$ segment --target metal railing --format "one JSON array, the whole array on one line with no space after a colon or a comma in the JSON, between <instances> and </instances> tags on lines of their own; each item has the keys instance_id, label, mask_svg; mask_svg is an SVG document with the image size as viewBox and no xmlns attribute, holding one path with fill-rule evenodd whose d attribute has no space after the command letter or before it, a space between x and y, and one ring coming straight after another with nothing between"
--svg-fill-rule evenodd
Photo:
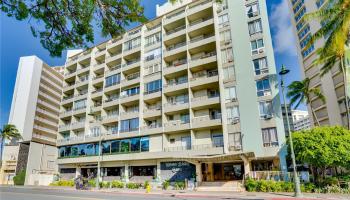
<instances>
[{"instance_id":1,"label":"metal railing","mask_svg":"<svg viewBox=\"0 0 350 200\"><path fill-rule=\"evenodd\" d=\"M180 146L168 147L164 148L164 152L173 152L180 151L197 150L207 150L213 148L211 149L218 148L222 148L222 150L224 145L223 141L218 141L220 142L213 142L209 144L205 144L197 145Z\"/></svg>"}]
</instances>

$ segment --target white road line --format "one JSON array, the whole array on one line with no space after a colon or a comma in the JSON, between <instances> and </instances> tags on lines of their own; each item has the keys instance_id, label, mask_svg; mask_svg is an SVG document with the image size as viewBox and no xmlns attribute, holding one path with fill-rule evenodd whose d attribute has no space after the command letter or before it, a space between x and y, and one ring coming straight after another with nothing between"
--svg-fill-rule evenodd
<instances>
[{"instance_id":1,"label":"white road line","mask_svg":"<svg viewBox=\"0 0 350 200\"><path fill-rule=\"evenodd\" d=\"M13 194L22 195L26 196L25 195L43 196L47 197L48 196L62 198L66 199L67 198L73 199L77 199L88 200L86 199L93 200L104 200L102 199L96 198L84 197L80 197L64 196L57 195L47 194L34 194L28 193L12 192L2 192L4 191L0 192L3 194L6 193Z\"/></svg>"}]
</instances>

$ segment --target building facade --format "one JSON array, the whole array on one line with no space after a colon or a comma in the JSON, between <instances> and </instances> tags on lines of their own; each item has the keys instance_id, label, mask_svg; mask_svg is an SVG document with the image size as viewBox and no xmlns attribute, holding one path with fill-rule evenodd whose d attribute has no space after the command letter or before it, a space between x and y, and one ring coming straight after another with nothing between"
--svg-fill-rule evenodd
<instances>
[{"instance_id":1,"label":"building facade","mask_svg":"<svg viewBox=\"0 0 350 200\"><path fill-rule=\"evenodd\" d=\"M295 131L299 131L309 129L312 127L311 124L308 112L303 110L292 110L291 113L292 113L293 125L293 130Z\"/></svg>"},{"instance_id":2,"label":"building facade","mask_svg":"<svg viewBox=\"0 0 350 200\"><path fill-rule=\"evenodd\" d=\"M58 129L60 102L62 91L62 86L63 76L59 71L49 66L35 56L20 57L15 86L12 102L10 115L8 123L16 126L23 138L20 142L17 148L16 161L16 174L23 170L26 171L25 185L46 185L52 182L53 175L57 173L57 155L56 140ZM8 154L5 147L4 155Z\"/></svg>"},{"instance_id":3,"label":"building facade","mask_svg":"<svg viewBox=\"0 0 350 200\"><path fill-rule=\"evenodd\" d=\"M304 77L310 78L310 87L319 88L327 99L326 103L323 103L321 99L314 97L311 100L311 104L307 106L310 114L313 109L321 125L342 125L348 128L348 120L346 106L344 81L343 74L337 65L328 73L321 77L320 74L320 70L321 66L312 65L313 61L317 58L316 49L322 47L325 41L323 38L319 40L314 44L308 47L307 44L313 34L321 27L321 23L318 21L305 22L302 17L309 13L316 11L325 6L329 6L328 1L326 0L310 0L306 1L302 0L288 0L292 16L292 22L294 26L294 31L298 42L297 46L300 65ZM311 117L312 124L316 123L315 116ZM348 64L346 68L348 68Z\"/></svg>"},{"instance_id":4,"label":"building facade","mask_svg":"<svg viewBox=\"0 0 350 200\"><path fill-rule=\"evenodd\" d=\"M289 124L290 128L292 132L294 131L294 127L293 123L294 119L293 117L291 108L289 104L287 104L287 115L286 112L285 107L282 103L281 109L282 109L283 122L285 131L285 135L288 136L289 136L288 129L288 122L289 122ZM287 122L287 117L288 115L288 119L289 121L288 120Z\"/></svg>"},{"instance_id":5,"label":"building facade","mask_svg":"<svg viewBox=\"0 0 350 200\"><path fill-rule=\"evenodd\" d=\"M284 151L280 150L285 141L285 137L272 44L265 0L235 1L224 1L222 5L210 0L187 1L174 4L167 3L157 7L157 18L126 32L125 34L70 57L66 61L57 145L59 150L58 163L61 177L67 179L80 175L87 177L96 176L99 161L103 180L120 179L134 181L143 181L147 179L174 180L197 177L197 181L240 180L251 171L268 170L282 166L281 170L285 170Z\"/></svg>"}]
</instances>

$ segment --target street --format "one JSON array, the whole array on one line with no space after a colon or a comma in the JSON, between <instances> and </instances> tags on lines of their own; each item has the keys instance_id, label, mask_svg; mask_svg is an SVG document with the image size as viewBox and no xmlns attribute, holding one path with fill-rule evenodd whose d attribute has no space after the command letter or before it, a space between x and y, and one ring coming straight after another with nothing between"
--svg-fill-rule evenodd
<instances>
[{"instance_id":1,"label":"street","mask_svg":"<svg viewBox=\"0 0 350 200\"><path fill-rule=\"evenodd\" d=\"M163 195L141 194L131 194L109 193L97 192L87 191L65 190L61 190L45 188L29 188L25 187L21 188L17 187L0 187L0 200L113 200L146 200L178 200L176 199L184 200L197 199L195 200L224 199L237 200L243 198L218 198L212 197L206 198L196 197L172 196L169 192L169 195ZM251 199L257 200L263 198L248 198Z\"/></svg>"}]
</instances>

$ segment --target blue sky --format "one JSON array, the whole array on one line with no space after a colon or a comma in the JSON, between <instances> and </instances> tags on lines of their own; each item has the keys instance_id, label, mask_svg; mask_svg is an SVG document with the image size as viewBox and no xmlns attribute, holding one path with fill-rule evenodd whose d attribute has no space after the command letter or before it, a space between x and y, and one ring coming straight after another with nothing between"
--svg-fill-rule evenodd
<instances>
[{"instance_id":1,"label":"blue sky","mask_svg":"<svg viewBox=\"0 0 350 200\"><path fill-rule=\"evenodd\" d=\"M48 52L42 47L38 39L33 37L30 30L28 21L22 21L20 22L1 13L0 24L1 29L0 34L0 71L0 127L7 123L11 107L11 103L18 65L19 57L24 56L35 55L51 66L63 65L64 63L65 57L59 58L54 58L50 57ZM287 65L292 70L290 76L288 77L287 84L294 80L298 80L301 78L292 30L287 2L287 0L267 0L270 25L274 44L276 64L278 68L283 64ZM155 12L156 4L161 4L167 0L142 0L142 2L145 6L145 15L149 18L155 17ZM102 38L98 33L95 39L95 43L98 44L108 39Z\"/></svg>"}]
</instances>

